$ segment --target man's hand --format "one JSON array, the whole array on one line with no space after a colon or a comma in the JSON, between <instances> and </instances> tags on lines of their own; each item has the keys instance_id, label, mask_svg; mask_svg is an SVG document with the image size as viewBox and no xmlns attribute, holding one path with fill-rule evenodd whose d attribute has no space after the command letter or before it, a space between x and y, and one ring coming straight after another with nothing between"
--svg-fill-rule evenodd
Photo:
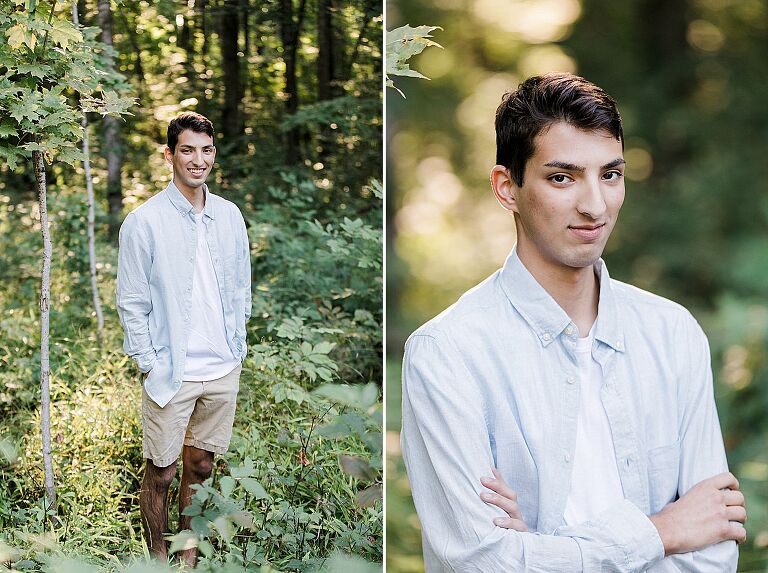
<instances>
[{"instance_id":1,"label":"man's hand","mask_svg":"<svg viewBox=\"0 0 768 573\"><path fill-rule=\"evenodd\" d=\"M481 484L496 493L484 492L480 494L481 499L487 503L497 506L507 513L509 517L505 518L498 517L493 520L494 524L499 527L524 532L528 531L517 503L517 494L503 480L497 469L493 468L493 473L494 477L480 477Z\"/></svg>"},{"instance_id":2,"label":"man's hand","mask_svg":"<svg viewBox=\"0 0 768 573\"><path fill-rule=\"evenodd\" d=\"M745 500L743 495L739 490L739 483L731 473L726 472L707 479L697 484L678 500L665 506L660 512L650 517L663 542L666 555L691 552L727 540L734 540L741 544L746 538L746 531L743 524L746 520Z\"/></svg>"}]
</instances>

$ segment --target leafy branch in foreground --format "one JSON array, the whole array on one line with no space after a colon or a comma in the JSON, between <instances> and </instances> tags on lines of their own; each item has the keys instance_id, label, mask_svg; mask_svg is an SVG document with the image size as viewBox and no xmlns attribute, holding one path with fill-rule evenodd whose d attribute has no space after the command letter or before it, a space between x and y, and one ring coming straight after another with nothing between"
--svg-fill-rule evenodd
<instances>
[{"instance_id":1,"label":"leafy branch in foreground","mask_svg":"<svg viewBox=\"0 0 768 573\"><path fill-rule=\"evenodd\" d=\"M109 85L118 83L121 76L102 60L92 33L65 19L54 17L57 1L48 3L26 2L26 9L20 9L22 2L16 2L16 6L0 4L0 37L8 38L0 46L0 156L14 170L19 161L32 160L39 199L43 252L40 304L41 339L40 360L42 449L45 472L45 492L49 510L55 515L57 506L51 453L49 324L50 320L50 277L52 246L48 222L47 201L46 162L52 163L54 159L71 165L85 157L76 146L85 134L80 121L86 108L117 114L125 113L132 102L108 90ZM78 96L76 104L71 102L70 94ZM101 99L92 95L98 91L102 93Z\"/></svg>"},{"instance_id":2,"label":"leafy branch in foreground","mask_svg":"<svg viewBox=\"0 0 768 573\"><path fill-rule=\"evenodd\" d=\"M406 25L386 32L386 86L396 89L404 98L404 93L395 86L390 76L403 76L430 79L417 71L412 69L407 62L411 57L419 54L429 46L443 47L431 39L431 31L442 28L435 26L423 26L413 27Z\"/></svg>"}]
</instances>

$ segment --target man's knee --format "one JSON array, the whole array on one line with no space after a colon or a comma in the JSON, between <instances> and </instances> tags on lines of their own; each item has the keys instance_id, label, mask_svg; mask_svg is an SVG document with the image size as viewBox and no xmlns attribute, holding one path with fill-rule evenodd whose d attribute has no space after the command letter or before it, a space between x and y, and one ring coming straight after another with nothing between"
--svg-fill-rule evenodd
<instances>
[{"instance_id":1,"label":"man's knee","mask_svg":"<svg viewBox=\"0 0 768 573\"><path fill-rule=\"evenodd\" d=\"M203 481L211 475L213 467L213 453L196 448L187 446L185 449L183 459L183 471L194 476L195 480Z\"/></svg>"},{"instance_id":2,"label":"man's knee","mask_svg":"<svg viewBox=\"0 0 768 573\"><path fill-rule=\"evenodd\" d=\"M155 489L163 491L168 490L175 476L177 464L174 462L168 466L164 467L158 467L149 459L147 459L145 473L145 481L146 487L151 487Z\"/></svg>"}]
</instances>

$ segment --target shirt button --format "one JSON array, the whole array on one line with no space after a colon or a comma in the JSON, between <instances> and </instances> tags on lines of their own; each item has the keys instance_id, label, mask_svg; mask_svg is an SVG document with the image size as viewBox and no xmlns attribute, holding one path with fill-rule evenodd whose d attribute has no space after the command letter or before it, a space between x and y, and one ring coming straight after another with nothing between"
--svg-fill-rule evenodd
<instances>
[{"instance_id":1,"label":"shirt button","mask_svg":"<svg viewBox=\"0 0 768 573\"><path fill-rule=\"evenodd\" d=\"M566 380L567 383L571 385L575 383L575 379L572 377L568 377Z\"/></svg>"},{"instance_id":2,"label":"shirt button","mask_svg":"<svg viewBox=\"0 0 768 573\"><path fill-rule=\"evenodd\" d=\"M569 326L566 327L565 331L567 335L571 335L575 332L574 331L573 327L569 325Z\"/></svg>"},{"instance_id":3,"label":"shirt button","mask_svg":"<svg viewBox=\"0 0 768 573\"><path fill-rule=\"evenodd\" d=\"M569 453L565 453L564 458L565 463L569 463L571 458Z\"/></svg>"},{"instance_id":4,"label":"shirt button","mask_svg":"<svg viewBox=\"0 0 768 573\"><path fill-rule=\"evenodd\" d=\"M189 260L190 262L194 262L194 257L190 257Z\"/></svg>"},{"instance_id":5,"label":"shirt button","mask_svg":"<svg viewBox=\"0 0 768 573\"><path fill-rule=\"evenodd\" d=\"M546 332L542 335L542 339L545 341L547 341L551 340L551 335L547 332Z\"/></svg>"}]
</instances>

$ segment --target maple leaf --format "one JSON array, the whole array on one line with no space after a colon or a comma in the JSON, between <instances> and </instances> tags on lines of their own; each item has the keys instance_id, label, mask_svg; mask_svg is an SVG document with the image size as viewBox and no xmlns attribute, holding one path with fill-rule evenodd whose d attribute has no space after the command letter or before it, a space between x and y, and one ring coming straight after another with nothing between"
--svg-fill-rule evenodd
<instances>
[{"instance_id":1,"label":"maple leaf","mask_svg":"<svg viewBox=\"0 0 768 573\"><path fill-rule=\"evenodd\" d=\"M65 51L68 47L70 42L74 43L83 42L83 36L81 32L73 27L73 25L68 22L62 21L56 21L53 25L50 31L50 36L53 42L59 44Z\"/></svg>"},{"instance_id":2,"label":"maple leaf","mask_svg":"<svg viewBox=\"0 0 768 573\"><path fill-rule=\"evenodd\" d=\"M22 44L26 44L33 51L37 41L36 35L31 31L23 26L23 24L18 24L10 28L6 32L6 36L8 36L8 45L14 49L20 48Z\"/></svg>"},{"instance_id":3,"label":"maple leaf","mask_svg":"<svg viewBox=\"0 0 768 573\"><path fill-rule=\"evenodd\" d=\"M38 107L37 103L30 98L28 98L23 100L12 102L9 107L9 115L20 122L25 118L35 121L39 118Z\"/></svg>"},{"instance_id":4,"label":"maple leaf","mask_svg":"<svg viewBox=\"0 0 768 573\"><path fill-rule=\"evenodd\" d=\"M17 136L18 134L15 127L10 123L4 122L0 124L0 137Z\"/></svg>"}]
</instances>

